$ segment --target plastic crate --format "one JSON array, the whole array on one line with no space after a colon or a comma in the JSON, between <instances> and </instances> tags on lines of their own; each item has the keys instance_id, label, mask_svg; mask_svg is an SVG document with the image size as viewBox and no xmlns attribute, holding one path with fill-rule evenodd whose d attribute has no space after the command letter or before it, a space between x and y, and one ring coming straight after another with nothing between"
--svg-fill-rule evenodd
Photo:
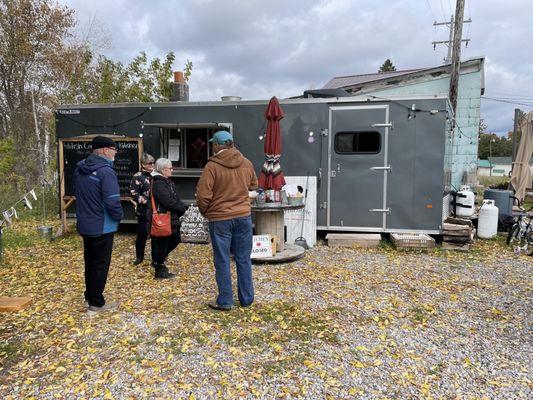
<instances>
[{"instance_id":1,"label":"plastic crate","mask_svg":"<svg viewBox=\"0 0 533 400\"><path fill-rule=\"evenodd\" d=\"M435 240L427 234L403 233L392 233L390 236L393 244L397 249L408 250L419 250L426 251L435 247Z\"/></svg>"}]
</instances>

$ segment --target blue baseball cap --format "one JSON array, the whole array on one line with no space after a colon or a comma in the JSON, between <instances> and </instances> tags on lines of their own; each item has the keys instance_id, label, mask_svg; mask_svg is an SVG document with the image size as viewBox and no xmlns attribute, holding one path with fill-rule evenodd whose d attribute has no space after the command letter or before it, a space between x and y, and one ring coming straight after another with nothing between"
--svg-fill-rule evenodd
<instances>
[{"instance_id":1,"label":"blue baseball cap","mask_svg":"<svg viewBox=\"0 0 533 400\"><path fill-rule=\"evenodd\" d=\"M212 142L216 144L223 145L227 143L228 142L233 142L233 137L231 133L227 131L223 130L219 131L217 131L210 140L210 142Z\"/></svg>"}]
</instances>

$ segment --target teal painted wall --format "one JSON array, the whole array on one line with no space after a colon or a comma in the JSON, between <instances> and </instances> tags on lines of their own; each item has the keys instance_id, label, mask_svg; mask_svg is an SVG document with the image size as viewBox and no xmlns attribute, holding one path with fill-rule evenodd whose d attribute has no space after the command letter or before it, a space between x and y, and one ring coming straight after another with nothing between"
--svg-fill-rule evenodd
<instances>
[{"instance_id":1,"label":"teal painted wall","mask_svg":"<svg viewBox=\"0 0 533 400\"><path fill-rule=\"evenodd\" d=\"M473 185L476 179L478 144L478 134L480 115L480 103L482 80L482 71L460 74L458 99L456 115L456 126L452 143L449 147L451 154L447 154L448 163L451 164L451 184L458 189L461 184L465 183ZM397 96L448 94L450 81L448 76L440 79L431 80L365 93L382 97Z\"/></svg>"}]
</instances>

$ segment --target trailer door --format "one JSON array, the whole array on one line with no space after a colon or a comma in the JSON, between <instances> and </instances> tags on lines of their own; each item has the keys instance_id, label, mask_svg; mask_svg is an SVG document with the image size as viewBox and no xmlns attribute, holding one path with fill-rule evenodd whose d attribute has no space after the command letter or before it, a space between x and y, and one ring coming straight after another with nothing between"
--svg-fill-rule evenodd
<instances>
[{"instance_id":1,"label":"trailer door","mask_svg":"<svg viewBox=\"0 0 533 400\"><path fill-rule=\"evenodd\" d=\"M384 231L386 227L387 207L387 175L390 170L387 153L388 147L389 114L387 105L370 105L362 106L330 107L330 121L328 177L329 181L328 202L328 228L335 230L360 231Z\"/></svg>"}]
</instances>

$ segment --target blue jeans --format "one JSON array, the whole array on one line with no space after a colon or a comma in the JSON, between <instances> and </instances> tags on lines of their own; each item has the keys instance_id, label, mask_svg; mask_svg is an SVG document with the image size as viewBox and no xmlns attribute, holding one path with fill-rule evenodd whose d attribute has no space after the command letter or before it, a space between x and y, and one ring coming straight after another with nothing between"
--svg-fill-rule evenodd
<instances>
[{"instance_id":1,"label":"blue jeans","mask_svg":"<svg viewBox=\"0 0 533 400\"><path fill-rule=\"evenodd\" d=\"M214 262L216 273L216 281L219 293L217 299L218 305L233 305L233 297L230 267L230 250L234 255L237 271L238 298L242 306L250 305L254 299L254 290L252 276L251 254L252 246L252 225L251 216L245 216L222 221L214 221L209 223L209 228L213 251Z\"/></svg>"}]
</instances>

